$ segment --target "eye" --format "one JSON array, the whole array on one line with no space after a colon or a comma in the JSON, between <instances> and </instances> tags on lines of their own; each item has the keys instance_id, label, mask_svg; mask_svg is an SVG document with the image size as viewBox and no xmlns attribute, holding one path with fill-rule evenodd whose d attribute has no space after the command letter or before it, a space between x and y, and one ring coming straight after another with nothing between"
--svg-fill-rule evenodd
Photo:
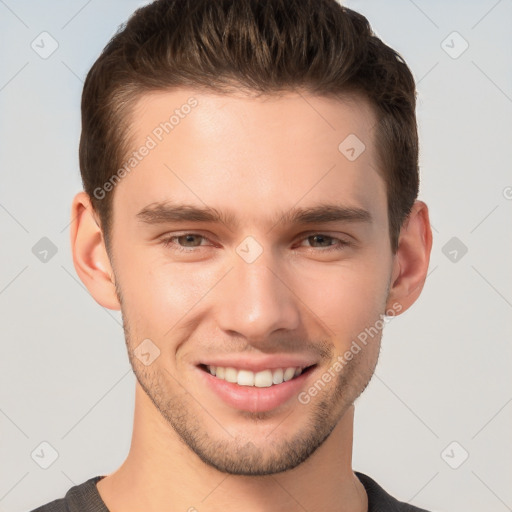
<instances>
[{"instance_id":1,"label":"eye","mask_svg":"<svg viewBox=\"0 0 512 512\"><path fill-rule=\"evenodd\" d=\"M197 248L201 246L201 239L207 240L205 236L195 233L185 233L181 234L176 234L169 236L163 239L163 247L170 248L178 252L193 252Z\"/></svg>"},{"instance_id":2,"label":"eye","mask_svg":"<svg viewBox=\"0 0 512 512\"><path fill-rule=\"evenodd\" d=\"M321 233L314 233L302 239L303 241L307 241L314 244L318 243L322 246L320 248L321 252L326 252L343 250L346 247L350 246L351 244L349 241Z\"/></svg>"},{"instance_id":3,"label":"eye","mask_svg":"<svg viewBox=\"0 0 512 512\"><path fill-rule=\"evenodd\" d=\"M192 253L209 244L204 244L201 242L210 240L203 235L191 232L168 235L162 241L163 246L177 252ZM301 239L302 242L307 241L311 249L323 253L334 251L340 251L353 244L347 240L335 237L322 233L313 233ZM318 243L319 247L313 247Z\"/></svg>"}]
</instances>

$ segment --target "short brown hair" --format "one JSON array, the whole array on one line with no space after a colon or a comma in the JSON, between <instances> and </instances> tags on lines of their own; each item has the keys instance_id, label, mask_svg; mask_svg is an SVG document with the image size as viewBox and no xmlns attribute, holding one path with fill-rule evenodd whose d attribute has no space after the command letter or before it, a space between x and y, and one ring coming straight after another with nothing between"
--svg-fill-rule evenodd
<instances>
[{"instance_id":1,"label":"short brown hair","mask_svg":"<svg viewBox=\"0 0 512 512\"><path fill-rule=\"evenodd\" d=\"M137 10L108 43L86 77L82 98L82 128L79 155L83 184L100 219L107 248L111 236L112 192L98 198L96 192L114 175L130 150L129 132L133 105L146 92L189 87L228 94L243 89L263 94L291 91L300 88L320 96L339 97L348 93L362 94L369 101L376 116L375 139L383 176L386 182L391 249L396 252L400 230L418 194L419 183L418 162L418 139L415 111L416 94L413 76L401 56L381 41L373 32L366 17L331 0L158 0Z\"/></svg>"}]
</instances>

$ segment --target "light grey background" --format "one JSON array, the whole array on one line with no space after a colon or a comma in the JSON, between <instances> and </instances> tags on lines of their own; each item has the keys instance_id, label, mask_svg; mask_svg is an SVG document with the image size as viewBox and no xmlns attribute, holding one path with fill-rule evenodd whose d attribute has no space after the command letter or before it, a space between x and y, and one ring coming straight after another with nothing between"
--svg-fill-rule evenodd
<instances>
[{"instance_id":1,"label":"light grey background","mask_svg":"<svg viewBox=\"0 0 512 512\"><path fill-rule=\"evenodd\" d=\"M458 1L350 1L345 4L367 16L378 35L400 52L410 66L418 83L418 117L421 140L421 199L428 203L435 235L429 275L422 296L409 311L393 320L385 329L381 357L371 384L356 404L353 468L368 474L399 499L436 511L512 511L512 345L509 340L512 324L511 216L512 204L512 0ZM68 488L93 476L114 471L128 454L133 417L134 379L125 350L120 314L102 308L90 297L74 271L70 253L68 228L72 195L81 189L77 156L80 127L80 93L85 74L116 29L142 2L132 0L45 2L0 0L1 63L0 68L0 221L2 241L0 259L1 356L0 361L0 511L25 511L64 495ZM54 256L36 243L46 236L58 250ZM59 46L47 59L39 55L52 49L52 38ZM39 466L50 463L53 449L59 456L46 470Z\"/></svg>"}]
</instances>

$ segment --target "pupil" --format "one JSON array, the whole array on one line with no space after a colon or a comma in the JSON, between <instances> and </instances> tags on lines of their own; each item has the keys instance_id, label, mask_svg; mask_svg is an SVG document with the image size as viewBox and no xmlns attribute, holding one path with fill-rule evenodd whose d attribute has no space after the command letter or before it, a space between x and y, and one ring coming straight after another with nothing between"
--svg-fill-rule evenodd
<instances>
[{"instance_id":1,"label":"pupil","mask_svg":"<svg viewBox=\"0 0 512 512\"><path fill-rule=\"evenodd\" d=\"M194 235L185 235L181 238L185 238L186 239L186 243L190 242L194 242L193 241L196 236Z\"/></svg>"},{"instance_id":2,"label":"pupil","mask_svg":"<svg viewBox=\"0 0 512 512\"><path fill-rule=\"evenodd\" d=\"M317 240L318 241L319 239L321 244L323 239L324 242L328 240L328 237L321 235L315 235L312 238Z\"/></svg>"}]
</instances>

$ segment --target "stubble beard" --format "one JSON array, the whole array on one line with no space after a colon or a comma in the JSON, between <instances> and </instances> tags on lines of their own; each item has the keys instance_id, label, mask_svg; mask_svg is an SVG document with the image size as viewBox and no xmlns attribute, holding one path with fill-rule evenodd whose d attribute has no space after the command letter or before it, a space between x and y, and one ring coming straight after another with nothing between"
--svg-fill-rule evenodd
<instances>
[{"instance_id":1,"label":"stubble beard","mask_svg":"<svg viewBox=\"0 0 512 512\"><path fill-rule=\"evenodd\" d=\"M147 367L142 365L133 352L137 344L131 339L129 326L123 313L123 325L130 363L138 382L157 410L186 446L206 464L223 473L234 475L257 476L271 475L293 469L308 459L326 440L349 408L369 384L378 358L373 365L368 365L364 358L355 357L348 361L331 386L322 390L321 396L307 404L302 404L297 400L293 407L301 408L306 419L303 426L291 432L281 424L276 427L263 445L245 436L234 436L229 433L229 425L224 425L211 415L207 408L189 393L168 370L154 363ZM240 411L248 421L250 428L261 424L273 416L273 411L258 413ZM223 438L214 438L209 432L219 432L219 423L222 428ZM285 416L282 424L287 424Z\"/></svg>"}]
</instances>

